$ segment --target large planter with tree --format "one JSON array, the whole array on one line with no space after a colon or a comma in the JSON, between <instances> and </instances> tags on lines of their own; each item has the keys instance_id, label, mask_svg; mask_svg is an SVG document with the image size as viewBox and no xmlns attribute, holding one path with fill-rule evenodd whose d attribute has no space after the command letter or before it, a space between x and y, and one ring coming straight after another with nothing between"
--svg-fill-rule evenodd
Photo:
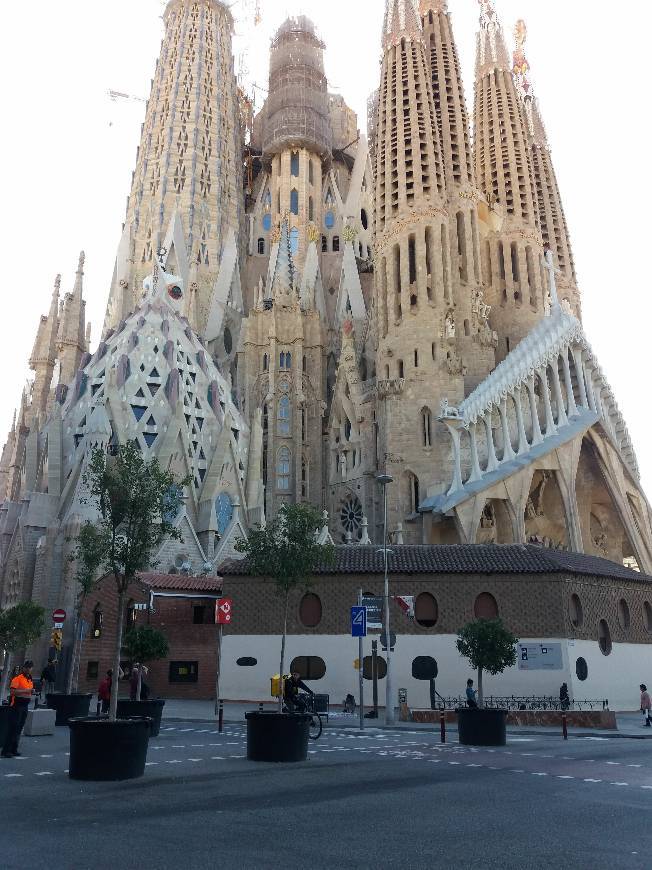
<instances>
[{"instance_id":1,"label":"large planter with tree","mask_svg":"<svg viewBox=\"0 0 652 870\"><path fill-rule=\"evenodd\" d=\"M154 568L153 555L166 538L180 539L181 535L172 523L182 506L184 481L179 481L170 473L162 469L156 460L146 461L136 442L130 442L119 447L117 455L109 457L98 447L92 452L84 477L89 493L89 501L97 508L98 518L95 523L87 522L82 529L74 556L82 576L100 578L105 571L114 577L117 593L117 624L112 670L115 675L120 674L127 592L139 572ZM70 778L97 781L136 778L144 773L151 722L147 717L119 719L117 714L119 679L113 679L108 719L84 718L70 721L71 736L69 772Z\"/></svg>"},{"instance_id":2,"label":"large planter with tree","mask_svg":"<svg viewBox=\"0 0 652 870\"><path fill-rule=\"evenodd\" d=\"M515 647L518 639L507 630L500 619L485 620L481 619L468 624L458 632L457 647L460 654L469 660L472 667L477 671L478 681L478 706L457 709L459 740L460 744L478 746L506 746L506 710L484 708L483 683L483 674L487 672L493 675L502 674L506 668L514 666L517 660Z\"/></svg>"},{"instance_id":3,"label":"large planter with tree","mask_svg":"<svg viewBox=\"0 0 652 870\"><path fill-rule=\"evenodd\" d=\"M0 705L4 702L7 697L9 682L9 677L12 667L14 654L24 650L41 637L45 628L45 612L43 608L31 601L25 601L0 612L0 649L4 651L4 667L0 684ZM2 734L3 722L8 714L0 712L0 734Z\"/></svg>"},{"instance_id":4,"label":"large planter with tree","mask_svg":"<svg viewBox=\"0 0 652 870\"><path fill-rule=\"evenodd\" d=\"M237 542L236 549L246 555L248 570L252 575L266 578L272 581L282 602L283 622L279 673L281 678L281 688L277 711L273 713L250 713L246 715L247 727L247 756L249 760L270 762L303 761L307 758L309 715L283 712L283 678L285 670L285 654L290 596L295 589L309 587L314 572L320 564L327 564L333 561L333 546L328 544L320 544L317 540L322 521L321 514L310 505L283 505L274 519L263 528L251 531L248 538Z\"/></svg>"},{"instance_id":5,"label":"large planter with tree","mask_svg":"<svg viewBox=\"0 0 652 870\"><path fill-rule=\"evenodd\" d=\"M112 721L94 718L72 719L69 724L70 732L70 744L69 775L71 779L93 781L118 781L138 778L144 774L151 726L151 721L145 717Z\"/></svg>"},{"instance_id":6,"label":"large planter with tree","mask_svg":"<svg viewBox=\"0 0 652 870\"><path fill-rule=\"evenodd\" d=\"M130 629L125 636L123 651L128 660L134 663L138 666L136 699L118 699L117 714L118 718L132 718L142 716L151 719L151 725L150 736L155 737L159 735L163 710L165 703L162 699L142 700L143 666L149 662L166 658L169 652L169 647L165 634L150 626L146 625Z\"/></svg>"}]
</instances>

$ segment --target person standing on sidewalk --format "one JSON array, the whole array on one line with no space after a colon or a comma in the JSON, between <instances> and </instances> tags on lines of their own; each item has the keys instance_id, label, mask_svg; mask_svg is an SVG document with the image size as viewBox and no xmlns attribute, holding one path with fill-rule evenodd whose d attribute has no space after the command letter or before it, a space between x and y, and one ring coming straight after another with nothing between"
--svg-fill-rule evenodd
<instances>
[{"instance_id":1,"label":"person standing on sidewalk","mask_svg":"<svg viewBox=\"0 0 652 870\"><path fill-rule=\"evenodd\" d=\"M11 706L7 734L1 754L2 758L20 757L19 746L20 737L26 720L30 702L34 689L32 677L33 661L26 661L20 674L12 679L10 688Z\"/></svg>"},{"instance_id":2,"label":"person standing on sidewalk","mask_svg":"<svg viewBox=\"0 0 652 870\"><path fill-rule=\"evenodd\" d=\"M477 696L477 692L474 688L474 682L471 678L467 680L466 697L466 702L468 707L472 709L478 709Z\"/></svg>"},{"instance_id":3,"label":"person standing on sidewalk","mask_svg":"<svg viewBox=\"0 0 652 870\"><path fill-rule=\"evenodd\" d=\"M54 692L56 680L56 668L57 662L55 658L50 658L47 664L44 668L41 674L41 683L40 692L41 696Z\"/></svg>"},{"instance_id":4,"label":"person standing on sidewalk","mask_svg":"<svg viewBox=\"0 0 652 870\"><path fill-rule=\"evenodd\" d=\"M650 695L645 684L640 684L641 698L641 710L644 714L645 718L645 727L651 727L652 707L652 703Z\"/></svg>"}]
</instances>

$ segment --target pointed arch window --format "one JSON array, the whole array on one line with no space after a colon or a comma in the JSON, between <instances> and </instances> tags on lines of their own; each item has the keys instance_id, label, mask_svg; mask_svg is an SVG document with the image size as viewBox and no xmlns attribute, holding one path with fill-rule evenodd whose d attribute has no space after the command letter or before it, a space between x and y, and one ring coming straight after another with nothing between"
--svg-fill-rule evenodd
<instances>
[{"instance_id":1,"label":"pointed arch window","mask_svg":"<svg viewBox=\"0 0 652 870\"><path fill-rule=\"evenodd\" d=\"M263 356L263 371L268 371L269 365L269 358L267 353L266 352Z\"/></svg>"},{"instance_id":2,"label":"pointed arch window","mask_svg":"<svg viewBox=\"0 0 652 870\"><path fill-rule=\"evenodd\" d=\"M298 216L299 212L299 194L297 189L292 189L290 195L290 212L294 215Z\"/></svg>"},{"instance_id":3,"label":"pointed arch window","mask_svg":"<svg viewBox=\"0 0 652 870\"><path fill-rule=\"evenodd\" d=\"M257 246L258 254L260 255L264 255L265 253L265 239L261 237L261 238L258 239Z\"/></svg>"},{"instance_id":4,"label":"pointed arch window","mask_svg":"<svg viewBox=\"0 0 652 870\"><path fill-rule=\"evenodd\" d=\"M292 354L289 352L281 352L280 357L280 369L285 370L290 370L292 367Z\"/></svg>"},{"instance_id":5,"label":"pointed arch window","mask_svg":"<svg viewBox=\"0 0 652 870\"><path fill-rule=\"evenodd\" d=\"M290 488L291 452L287 447L283 447L278 451L277 458L277 490L284 492L289 492Z\"/></svg>"},{"instance_id":6,"label":"pointed arch window","mask_svg":"<svg viewBox=\"0 0 652 870\"><path fill-rule=\"evenodd\" d=\"M299 229L295 227L290 230L290 249L293 256L297 256L299 249Z\"/></svg>"},{"instance_id":7,"label":"pointed arch window","mask_svg":"<svg viewBox=\"0 0 652 870\"><path fill-rule=\"evenodd\" d=\"M308 463L305 457L302 458L301 483L301 496L306 499L309 498L309 468Z\"/></svg>"},{"instance_id":8,"label":"pointed arch window","mask_svg":"<svg viewBox=\"0 0 652 870\"><path fill-rule=\"evenodd\" d=\"M328 251L328 240L326 236L322 235L322 253L327 253Z\"/></svg>"},{"instance_id":9,"label":"pointed arch window","mask_svg":"<svg viewBox=\"0 0 652 870\"><path fill-rule=\"evenodd\" d=\"M333 237L333 241L332 248L333 252L339 252L340 250L340 240L339 236L335 236Z\"/></svg>"},{"instance_id":10,"label":"pointed arch window","mask_svg":"<svg viewBox=\"0 0 652 870\"><path fill-rule=\"evenodd\" d=\"M291 175L295 177L299 177L300 167L300 157L299 152L291 152Z\"/></svg>"},{"instance_id":11,"label":"pointed arch window","mask_svg":"<svg viewBox=\"0 0 652 870\"><path fill-rule=\"evenodd\" d=\"M282 396L278 402L277 419L277 430L280 437L290 437L291 421L291 414L290 401L288 396Z\"/></svg>"}]
</instances>

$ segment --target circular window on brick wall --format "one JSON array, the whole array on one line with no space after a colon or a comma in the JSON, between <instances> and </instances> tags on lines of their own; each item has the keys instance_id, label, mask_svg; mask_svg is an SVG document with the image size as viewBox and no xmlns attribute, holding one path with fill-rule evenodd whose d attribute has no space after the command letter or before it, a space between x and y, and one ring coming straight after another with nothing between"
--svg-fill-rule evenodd
<instances>
[{"instance_id":1,"label":"circular window on brick wall","mask_svg":"<svg viewBox=\"0 0 652 870\"><path fill-rule=\"evenodd\" d=\"M606 656L610 655L612 648L612 642L608 624L605 619L599 621L598 632L598 639L601 652Z\"/></svg>"},{"instance_id":2,"label":"circular window on brick wall","mask_svg":"<svg viewBox=\"0 0 652 870\"><path fill-rule=\"evenodd\" d=\"M322 604L319 596L314 593L307 593L302 597L299 607L299 617L301 622L305 627L312 628L316 627L321 622L322 616Z\"/></svg>"},{"instance_id":3,"label":"circular window on brick wall","mask_svg":"<svg viewBox=\"0 0 652 870\"><path fill-rule=\"evenodd\" d=\"M429 593L425 592L418 595L415 602L415 620L419 626L426 628L431 628L436 625L438 618L438 607L436 599Z\"/></svg>"},{"instance_id":4,"label":"circular window on brick wall","mask_svg":"<svg viewBox=\"0 0 652 870\"><path fill-rule=\"evenodd\" d=\"M582 626L584 620L582 602L577 594L572 594L570 598L569 610L571 622L576 629Z\"/></svg>"},{"instance_id":5,"label":"circular window on brick wall","mask_svg":"<svg viewBox=\"0 0 652 870\"><path fill-rule=\"evenodd\" d=\"M588 677L588 666L586 661L583 657L579 657L576 661L576 674L577 678L581 681L585 681Z\"/></svg>"},{"instance_id":6,"label":"circular window on brick wall","mask_svg":"<svg viewBox=\"0 0 652 870\"><path fill-rule=\"evenodd\" d=\"M494 619L498 617L498 607L495 598L489 593L483 592L476 598L474 606L474 614L477 619Z\"/></svg>"},{"instance_id":7,"label":"circular window on brick wall","mask_svg":"<svg viewBox=\"0 0 652 870\"><path fill-rule=\"evenodd\" d=\"M618 605L618 618L620 625L623 630L628 630L631 624L630 611L626 599L620 598Z\"/></svg>"},{"instance_id":8,"label":"circular window on brick wall","mask_svg":"<svg viewBox=\"0 0 652 870\"><path fill-rule=\"evenodd\" d=\"M645 630L652 633L652 606L649 601L645 601L643 605L643 618Z\"/></svg>"}]
</instances>

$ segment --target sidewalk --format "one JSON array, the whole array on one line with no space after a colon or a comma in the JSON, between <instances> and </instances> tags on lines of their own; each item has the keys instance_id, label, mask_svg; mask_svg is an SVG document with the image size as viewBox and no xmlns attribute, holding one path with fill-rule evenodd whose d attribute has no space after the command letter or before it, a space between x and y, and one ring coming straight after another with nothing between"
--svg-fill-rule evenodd
<instances>
[{"instance_id":1,"label":"sidewalk","mask_svg":"<svg viewBox=\"0 0 652 870\"><path fill-rule=\"evenodd\" d=\"M643 726L640 713L617 713L618 731L608 730L573 728L568 729L569 736L609 738L652 739L652 728L648 729ZM169 722L213 722L217 721L213 701L199 701L167 700L165 706L162 720ZM380 708L378 719L365 719L365 728L390 728L395 730L439 732L439 725L397 721L392 727L385 724L384 710ZM258 703L240 703L224 701L224 722L230 724L243 724L245 720L245 713L259 709ZM335 709L329 714L329 726L355 728L360 724L358 714L350 715ZM508 733L515 735L556 736L560 733L558 729L549 727L508 727ZM277 706L274 701L262 703L265 711L274 711ZM456 727L447 724L447 732L457 732Z\"/></svg>"}]
</instances>

